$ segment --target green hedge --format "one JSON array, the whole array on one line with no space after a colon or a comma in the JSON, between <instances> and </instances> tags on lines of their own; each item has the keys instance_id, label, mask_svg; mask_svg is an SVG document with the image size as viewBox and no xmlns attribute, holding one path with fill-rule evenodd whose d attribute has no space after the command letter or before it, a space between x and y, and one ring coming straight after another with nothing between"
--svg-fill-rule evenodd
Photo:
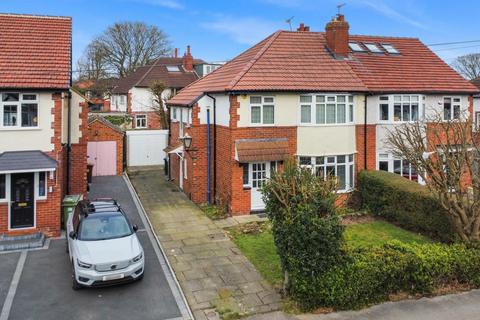
<instances>
[{"instance_id":1,"label":"green hedge","mask_svg":"<svg viewBox=\"0 0 480 320\"><path fill-rule=\"evenodd\" d=\"M476 287L480 286L480 249L468 248L461 244L448 245L440 244L405 244L398 241L393 241L379 248L347 249L343 262L334 266L319 276L310 278L292 276L291 283L293 296L303 310L310 310L321 306L334 308L340 310L355 309L388 300L389 295L400 291L412 293L430 294L436 288L451 284L461 283Z\"/></svg>"},{"instance_id":2,"label":"green hedge","mask_svg":"<svg viewBox=\"0 0 480 320\"><path fill-rule=\"evenodd\" d=\"M454 232L444 210L434 196L426 187L395 174L383 171L362 171L359 175L359 189L364 208L381 217L406 229L424 234L432 238L446 242L451 242L454 238Z\"/></svg>"}]
</instances>

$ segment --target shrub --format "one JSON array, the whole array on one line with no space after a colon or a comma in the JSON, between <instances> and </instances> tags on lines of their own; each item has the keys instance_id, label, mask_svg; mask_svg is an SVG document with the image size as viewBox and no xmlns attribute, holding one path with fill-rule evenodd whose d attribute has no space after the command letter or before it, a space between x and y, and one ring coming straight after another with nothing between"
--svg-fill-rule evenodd
<instances>
[{"instance_id":1,"label":"shrub","mask_svg":"<svg viewBox=\"0 0 480 320\"><path fill-rule=\"evenodd\" d=\"M299 168L293 160L285 162L284 170L274 175L266 184L263 189L264 200L266 204L266 212L272 223L272 230L274 241L278 251L285 276L284 288L295 297L295 292L302 289L295 286L312 279L338 262L341 257L341 249L343 241L343 228L335 209L335 181L331 180L326 181L322 178L316 177L310 170Z\"/></svg>"},{"instance_id":2,"label":"shrub","mask_svg":"<svg viewBox=\"0 0 480 320\"><path fill-rule=\"evenodd\" d=\"M437 288L448 285L463 284L476 287L480 286L480 250L472 248L459 244L452 245L434 244L405 244L397 241L393 241L380 248L347 249L346 255L342 262L334 266L311 281L306 279L294 278L297 283L291 285L297 289L294 296L303 310L310 310L320 306L341 309L355 309L388 300L389 295L400 291L412 293L430 294Z\"/></svg>"},{"instance_id":3,"label":"shrub","mask_svg":"<svg viewBox=\"0 0 480 320\"><path fill-rule=\"evenodd\" d=\"M447 242L451 242L454 238L454 231L446 213L438 201L430 191L426 187L395 174L383 171L362 171L359 175L359 190L361 195L364 208L370 211L374 214L382 217L393 223L397 224L406 229L424 234L432 238Z\"/></svg>"}]
</instances>

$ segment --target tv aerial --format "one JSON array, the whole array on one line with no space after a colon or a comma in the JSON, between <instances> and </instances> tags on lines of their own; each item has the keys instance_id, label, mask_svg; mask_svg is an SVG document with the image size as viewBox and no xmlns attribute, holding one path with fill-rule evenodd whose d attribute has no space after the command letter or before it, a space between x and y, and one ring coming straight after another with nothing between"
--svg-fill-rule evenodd
<instances>
[{"instance_id":1,"label":"tv aerial","mask_svg":"<svg viewBox=\"0 0 480 320\"><path fill-rule=\"evenodd\" d=\"M285 20L285 21L289 26L290 31L292 31L292 25L291 23L294 17L293 15L292 17L289 17L291 18Z\"/></svg>"}]
</instances>

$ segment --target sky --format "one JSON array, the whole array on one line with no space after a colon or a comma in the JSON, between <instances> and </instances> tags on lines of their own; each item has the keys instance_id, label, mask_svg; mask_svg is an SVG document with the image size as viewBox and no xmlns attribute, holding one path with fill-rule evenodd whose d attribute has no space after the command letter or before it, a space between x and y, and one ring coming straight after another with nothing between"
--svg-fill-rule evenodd
<instances>
[{"instance_id":1,"label":"sky","mask_svg":"<svg viewBox=\"0 0 480 320\"><path fill-rule=\"evenodd\" d=\"M455 57L469 53L480 52L480 16L480 1L470 0L315 0L214 0L206 1L184 0L0 0L0 13L15 13L72 16L73 22L73 58L74 66L90 41L113 23L121 21L139 21L155 25L167 34L173 48L179 48L179 53L183 54L187 45L191 45L193 56L210 62L229 60L278 29L290 30L286 20L292 17L292 26L294 30L301 21L311 27L311 31L324 31L325 24L337 13L336 4L345 3L342 12L349 23L351 34L359 34L414 37L419 38L426 44L479 40L475 42L454 45L432 46L435 52L449 64Z\"/></svg>"}]
</instances>

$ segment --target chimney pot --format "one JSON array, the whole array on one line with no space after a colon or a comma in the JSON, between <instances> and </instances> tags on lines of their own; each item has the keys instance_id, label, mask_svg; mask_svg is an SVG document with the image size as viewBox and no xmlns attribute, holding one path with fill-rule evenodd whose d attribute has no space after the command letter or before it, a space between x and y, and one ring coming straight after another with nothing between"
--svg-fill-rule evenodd
<instances>
[{"instance_id":1,"label":"chimney pot","mask_svg":"<svg viewBox=\"0 0 480 320\"><path fill-rule=\"evenodd\" d=\"M304 23L300 23L299 28L298 26L297 31L302 32L306 31L310 31L310 27L309 26L305 26Z\"/></svg>"},{"instance_id":2,"label":"chimney pot","mask_svg":"<svg viewBox=\"0 0 480 320\"><path fill-rule=\"evenodd\" d=\"M345 20L344 15L338 14L335 18L328 22L325 28L325 35L328 49L331 51L335 58L342 59L348 57L349 51L348 43L349 41L349 24Z\"/></svg>"}]
</instances>

